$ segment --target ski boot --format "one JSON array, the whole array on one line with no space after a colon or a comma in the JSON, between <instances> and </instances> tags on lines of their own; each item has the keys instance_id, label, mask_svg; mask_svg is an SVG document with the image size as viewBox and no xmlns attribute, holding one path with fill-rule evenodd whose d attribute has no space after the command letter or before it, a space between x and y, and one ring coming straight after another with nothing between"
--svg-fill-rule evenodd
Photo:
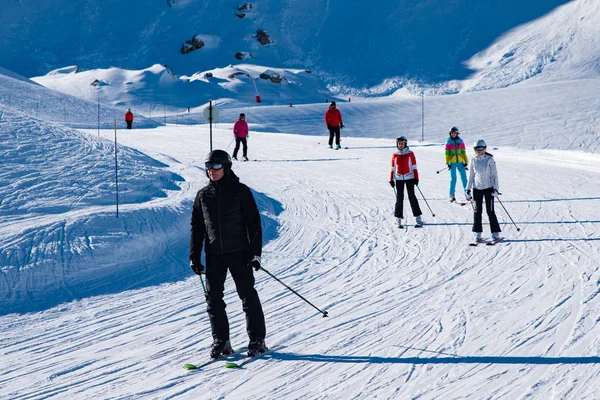
<instances>
[{"instance_id":1,"label":"ski boot","mask_svg":"<svg viewBox=\"0 0 600 400\"><path fill-rule=\"evenodd\" d=\"M218 359L224 356L233 354L233 350L229 340L214 339L213 343L211 347L210 357L213 359Z\"/></svg>"},{"instance_id":2,"label":"ski boot","mask_svg":"<svg viewBox=\"0 0 600 400\"><path fill-rule=\"evenodd\" d=\"M336 145L335 150L337 150L341 149L341 145L337 144L339 145Z\"/></svg>"},{"instance_id":3,"label":"ski boot","mask_svg":"<svg viewBox=\"0 0 600 400\"><path fill-rule=\"evenodd\" d=\"M250 341L248 345L248 356L250 357L254 357L264 353L269 350L268 349L264 341L264 339L260 338L252 338L254 339L250 339Z\"/></svg>"},{"instance_id":4,"label":"ski boot","mask_svg":"<svg viewBox=\"0 0 600 400\"><path fill-rule=\"evenodd\" d=\"M327 146L330 148L328 149L333 149L333 146L331 145Z\"/></svg>"},{"instance_id":5,"label":"ski boot","mask_svg":"<svg viewBox=\"0 0 600 400\"><path fill-rule=\"evenodd\" d=\"M417 216L416 219L415 227L418 228L424 227L423 226L423 221L421 216Z\"/></svg>"},{"instance_id":6,"label":"ski boot","mask_svg":"<svg viewBox=\"0 0 600 400\"><path fill-rule=\"evenodd\" d=\"M238 160L237 156L233 156L232 159L233 160L238 161Z\"/></svg>"},{"instance_id":7,"label":"ski boot","mask_svg":"<svg viewBox=\"0 0 600 400\"><path fill-rule=\"evenodd\" d=\"M249 161L249 160L247 156L243 156L242 161Z\"/></svg>"},{"instance_id":8,"label":"ski boot","mask_svg":"<svg viewBox=\"0 0 600 400\"><path fill-rule=\"evenodd\" d=\"M456 199L454 195L450 195L449 198L449 202L456 202Z\"/></svg>"}]
</instances>

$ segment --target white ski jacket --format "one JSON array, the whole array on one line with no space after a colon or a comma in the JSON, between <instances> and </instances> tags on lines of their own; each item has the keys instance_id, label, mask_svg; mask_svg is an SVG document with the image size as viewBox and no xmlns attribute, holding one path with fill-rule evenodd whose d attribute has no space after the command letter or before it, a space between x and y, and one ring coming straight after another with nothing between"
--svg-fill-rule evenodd
<instances>
[{"instance_id":1,"label":"white ski jacket","mask_svg":"<svg viewBox=\"0 0 600 400\"><path fill-rule=\"evenodd\" d=\"M471 158L469 165L469 170L470 174L467 186L467 190L471 190L473 188L481 190L492 188L499 192L498 176L495 162L492 155L485 153L484 154Z\"/></svg>"}]
</instances>

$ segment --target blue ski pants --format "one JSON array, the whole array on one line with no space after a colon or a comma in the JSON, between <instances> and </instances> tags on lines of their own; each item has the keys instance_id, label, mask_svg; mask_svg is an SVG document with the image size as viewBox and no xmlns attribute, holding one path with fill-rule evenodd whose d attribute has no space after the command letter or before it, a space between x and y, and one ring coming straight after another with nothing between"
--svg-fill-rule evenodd
<instances>
[{"instance_id":1,"label":"blue ski pants","mask_svg":"<svg viewBox=\"0 0 600 400\"><path fill-rule=\"evenodd\" d=\"M466 191L467 183L467 179L465 166L461 163L450 163L450 183L449 192L450 196L455 196L455 189L457 181L457 169L460 174L461 179L463 188L463 192Z\"/></svg>"}]
</instances>

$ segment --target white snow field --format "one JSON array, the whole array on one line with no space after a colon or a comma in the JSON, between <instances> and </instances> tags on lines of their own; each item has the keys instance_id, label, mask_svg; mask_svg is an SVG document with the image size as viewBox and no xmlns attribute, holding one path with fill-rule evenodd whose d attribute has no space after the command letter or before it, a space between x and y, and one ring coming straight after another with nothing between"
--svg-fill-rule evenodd
<instances>
[{"instance_id":1,"label":"white snow field","mask_svg":"<svg viewBox=\"0 0 600 400\"><path fill-rule=\"evenodd\" d=\"M425 140L420 142L418 99L389 98L339 103L347 128L342 131L342 151L328 150L325 135L301 135L304 126L323 132L324 103L295 107L244 107L250 126L249 162L234 162L234 170L253 190L265 222L264 267L329 315L328 319L262 271L255 274L267 321L267 343L274 350L238 369L226 369L221 360L195 371L184 371L182 364L207 362L211 337L201 285L187 265L188 224L195 192L207 183L202 161L209 148L209 125L177 125L117 131L124 204L115 218L112 146L114 131L93 129L78 132L6 109L0 123L3 162L0 237L2 260L2 315L0 319L0 399L270 399L274 398L333 399L600 399L600 261L600 171L597 121L599 80L516 86L497 90L428 99ZM498 163L501 199L520 232L498 203L497 211L506 241L495 246L470 247L472 214L470 207L447 203L448 177L443 168L443 142L449 126L457 124L472 156L472 143L483 136ZM400 230L393 226L394 193L387 183L395 136L405 134L417 156L421 189L436 217L418 193L426 227ZM230 277L226 293L234 348L247 345L244 316ZM238 110L224 110L224 122L213 129L214 148L231 149L231 125ZM363 138L357 126L374 126ZM279 127L282 134L259 130L263 127ZM570 102L550 101L552 92Z\"/></svg>"},{"instance_id":2,"label":"white snow field","mask_svg":"<svg viewBox=\"0 0 600 400\"><path fill-rule=\"evenodd\" d=\"M236 4L222 0L209 3L190 0L85 2L53 1L8 3L0 16L0 399L535 399L600 400L600 51L600 2L596 0L469 1L461 0L418 2L407 0L349 4L346 0L259 1L239 19ZM231 358L243 368L226 369L222 360L206 365L212 340L201 283L188 266L189 226L193 197L207 182L203 163L211 132L202 114L209 98L215 100L221 114L212 130L214 148L232 150L232 124L243 111L250 125L249 162L234 162L234 172L252 189L262 215L264 234L263 266L321 310L327 318L263 271L254 274L267 321L269 354L250 360L240 355ZM505 241L493 246L471 247L472 206L449 204L443 147L450 126L458 126L471 157L474 141L484 138L498 165L501 196L496 208ZM415 228L406 200L407 229L394 228L394 193L387 180L396 136L406 135L418 161L424 228ZM233 347L242 350L247 344L244 313L230 277L225 293ZM344 118L341 151L328 150L323 114L334 94ZM179 46L195 34L206 41L206 47L184 56ZM268 31L275 43L261 47L253 36L259 28ZM134 130L124 130L123 114L131 106L135 115ZM279 73L281 83L257 78L267 70ZM234 65L236 52L253 55ZM187 362L202 366L193 372L181 368Z\"/></svg>"}]
</instances>

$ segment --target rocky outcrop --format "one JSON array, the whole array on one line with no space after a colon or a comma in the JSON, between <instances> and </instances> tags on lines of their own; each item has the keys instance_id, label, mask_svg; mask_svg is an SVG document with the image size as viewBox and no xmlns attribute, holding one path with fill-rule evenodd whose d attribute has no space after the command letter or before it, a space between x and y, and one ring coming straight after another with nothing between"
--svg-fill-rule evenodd
<instances>
[{"instance_id":1,"label":"rocky outcrop","mask_svg":"<svg viewBox=\"0 0 600 400\"><path fill-rule=\"evenodd\" d=\"M204 47L205 43L199 37L195 35L190 40L186 40L182 45L180 50L182 54L187 54L191 52L201 48Z\"/></svg>"},{"instance_id":2,"label":"rocky outcrop","mask_svg":"<svg viewBox=\"0 0 600 400\"><path fill-rule=\"evenodd\" d=\"M253 7L254 6L250 3L244 3L246 4L239 5L237 8L238 11L251 10Z\"/></svg>"},{"instance_id":3,"label":"rocky outcrop","mask_svg":"<svg viewBox=\"0 0 600 400\"><path fill-rule=\"evenodd\" d=\"M241 76L241 75L250 77L249 76L247 73L243 72L234 72L236 73L229 74L228 77L230 79L232 79L236 77L237 76Z\"/></svg>"},{"instance_id":4,"label":"rocky outcrop","mask_svg":"<svg viewBox=\"0 0 600 400\"><path fill-rule=\"evenodd\" d=\"M245 59L252 58L252 54L247 52L238 52L235 54L235 58L239 60L243 60Z\"/></svg>"},{"instance_id":5,"label":"rocky outcrop","mask_svg":"<svg viewBox=\"0 0 600 400\"><path fill-rule=\"evenodd\" d=\"M261 29L260 29L258 30L257 30L255 38L256 38L262 46L267 45L273 43L267 32Z\"/></svg>"},{"instance_id":6,"label":"rocky outcrop","mask_svg":"<svg viewBox=\"0 0 600 400\"><path fill-rule=\"evenodd\" d=\"M262 73L258 76L262 79L267 79L274 83L279 83L282 81L282 77L276 72L271 70L267 70Z\"/></svg>"}]
</instances>

